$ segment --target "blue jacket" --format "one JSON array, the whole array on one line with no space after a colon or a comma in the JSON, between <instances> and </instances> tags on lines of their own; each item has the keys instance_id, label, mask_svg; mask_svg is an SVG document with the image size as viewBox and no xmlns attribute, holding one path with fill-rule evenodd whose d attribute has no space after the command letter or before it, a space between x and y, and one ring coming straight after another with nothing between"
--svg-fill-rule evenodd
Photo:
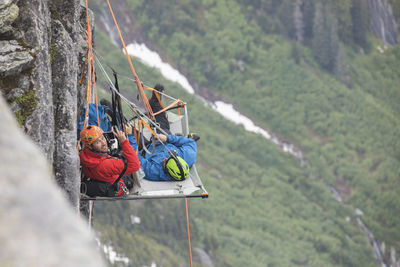
<instances>
[{"instance_id":1,"label":"blue jacket","mask_svg":"<svg viewBox=\"0 0 400 267\"><path fill-rule=\"evenodd\" d=\"M195 162L197 153L197 147L196 142L192 139L183 136L167 135L167 142L164 142L164 145L159 142L155 143L155 151L151 154L146 154L144 158L140 154L138 155L141 167L145 174L145 179L153 181L175 181L165 173L163 169L163 160L169 157L169 154L167 148L170 150L176 150L178 156L184 159L190 168ZM131 145L136 151L137 145L136 140L133 135L129 135L128 138ZM151 153L153 149L153 145L149 145L148 149Z\"/></svg>"}]
</instances>

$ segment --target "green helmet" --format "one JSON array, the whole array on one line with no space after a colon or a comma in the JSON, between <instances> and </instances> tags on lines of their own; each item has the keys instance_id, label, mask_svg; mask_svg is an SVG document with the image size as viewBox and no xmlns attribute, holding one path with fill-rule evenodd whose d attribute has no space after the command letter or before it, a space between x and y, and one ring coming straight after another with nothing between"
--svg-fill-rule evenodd
<instances>
[{"instance_id":1,"label":"green helmet","mask_svg":"<svg viewBox=\"0 0 400 267\"><path fill-rule=\"evenodd\" d=\"M177 181L181 181L185 180L188 176L189 172L189 167L185 160L182 158L178 156L170 156L166 161L164 165L164 171L172 178Z\"/></svg>"}]
</instances>

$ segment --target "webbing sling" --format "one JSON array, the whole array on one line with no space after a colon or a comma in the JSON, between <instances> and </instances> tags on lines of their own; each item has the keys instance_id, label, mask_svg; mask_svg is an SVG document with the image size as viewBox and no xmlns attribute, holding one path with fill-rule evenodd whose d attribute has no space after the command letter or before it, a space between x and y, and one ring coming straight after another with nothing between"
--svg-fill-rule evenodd
<instances>
[{"instance_id":1,"label":"webbing sling","mask_svg":"<svg viewBox=\"0 0 400 267\"><path fill-rule=\"evenodd\" d=\"M124 175L126 171L127 167L127 161L124 155L121 155L121 160L123 160L124 164L124 168L122 172L121 172L119 176L115 181L113 185L116 185L119 181Z\"/></svg>"},{"instance_id":2,"label":"webbing sling","mask_svg":"<svg viewBox=\"0 0 400 267\"><path fill-rule=\"evenodd\" d=\"M113 111L112 122L113 126L118 126L118 122L121 129L122 131L124 128L124 124L125 120L123 115L120 96L115 92L111 89L112 95L112 107ZM119 93L120 91L118 83L118 79L117 74L113 69L113 73L115 81L114 84L115 88L118 92Z\"/></svg>"}]
</instances>

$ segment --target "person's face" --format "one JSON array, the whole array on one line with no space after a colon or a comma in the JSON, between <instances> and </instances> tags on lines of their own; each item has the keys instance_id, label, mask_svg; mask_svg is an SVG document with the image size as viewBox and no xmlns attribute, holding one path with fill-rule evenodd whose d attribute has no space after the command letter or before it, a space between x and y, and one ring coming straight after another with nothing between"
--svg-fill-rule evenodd
<instances>
[{"instance_id":1,"label":"person's face","mask_svg":"<svg viewBox=\"0 0 400 267\"><path fill-rule=\"evenodd\" d=\"M91 147L94 151L102 153L107 153L108 151L108 147L107 142L103 134L101 137L97 139L94 143L91 144Z\"/></svg>"}]
</instances>

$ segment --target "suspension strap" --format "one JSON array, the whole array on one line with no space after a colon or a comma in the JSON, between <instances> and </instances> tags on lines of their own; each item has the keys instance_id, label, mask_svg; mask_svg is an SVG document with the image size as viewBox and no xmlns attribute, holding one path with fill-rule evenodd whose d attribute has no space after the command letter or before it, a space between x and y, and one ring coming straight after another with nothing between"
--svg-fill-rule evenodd
<instances>
[{"instance_id":1,"label":"suspension strap","mask_svg":"<svg viewBox=\"0 0 400 267\"><path fill-rule=\"evenodd\" d=\"M113 111L112 122L113 126L117 126L119 124L116 122L119 122L121 129L121 130L125 130L124 121L123 110L122 112L121 97L113 90L111 90L112 94L112 107ZM118 93L120 93L120 91L118 83L118 78L117 74L113 68L113 73L115 81L114 86Z\"/></svg>"},{"instance_id":2,"label":"suspension strap","mask_svg":"<svg viewBox=\"0 0 400 267\"><path fill-rule=\"evenodd\" d=\"M162 108L164 108L164 107L160 98L159 93L158 91L153 88L147 87L145 88L144 89L154 92L159 103Z\"/></svg>"},{"instance_id":3,"label":"suspension strap","mask_svg":"<svg viewBox=\"0 0 400 267\"><path fill-rule=\"evenodd\" d=\"M148 154L152 154L154 153L155 149L155 142L154 138L152 138L152 142L153 150L152 150L153 152L150 152L147 148L145 144L144 135L143 133L141 136L141 141L143 145L143 150Z\"/></svg>"},{"instance_id":4,"label":"suspension strap","mask_svg":"<svg viewBox=\"0 0 400 267\"><path fill-rule=\"evenodd\" d=\"M86 127L88 122L89 105L91 93L92 77L92 72L93 74L93 80L95 99L96 104L97 116L98 126L100 126L99 115L98 107L97 102L97 97L96 84L95 77L94 62L93 57L92 40L90 22L89 17L88 0L85 0L86 14L87 24L88 30L87 28L87 33L88 39L87 37L88 49L88 85L87 93L86 106L86 110L84 123L84 127Z\"/></svg>"},{"instance_id":5,"label":"suspension strap","mask_svg":"<svg viewBox=\"0 0 400 267\"><path fill-rule=\"evenodd\" d=\"M95 103L96 107L97 121L98 127L100 127L99 113L98 104L98 98L97 94L96 81L95 66L93 58L93 55L91 59L92 60L92 64L93 78L93 85L94 89Z\"/></svg>"},{"instance_id":6,"label":"suspension strap","mask_svg":"<svg viewBox=\"0 0 400 267\"><path fill-rule=\"evenodd\" d=\"M111 6L109 0L107 0L107 2L110 12L112 16L117 30L126 55L133 75L136 81L137 86L139 90L139 92L143 100L145 105L144 105L147 112L152 119L154 119L153 113L147 97L144 92L143 87L140 81L138 76L135 71L129 55L122 36L117 22L115 17Z\"/></svg>"},{"instance_id":7,"label":"suspension strap","mask_svg":"<svg viewBox=\"0 0 400 267\"><path fill-rule=\"evenodd\" d=\"M152 134L153 135L155 136L156 134L146 122L142 119L141 118L138 122L138 134L136 134L136 129L134 132L137 143L137 146L136 153L138 153L139 147L139 138L142 138L143 148L147 153L151 154L147 149L144 144L142 129L142 125L148 129ZM153 140L153 151L154 153L154 148L155 144Z\"/></svg>"},{"instance_id":8,"label":"suspension strap","mask_svg":"<svg viewBox=\"0 0 400 267\"><path fill-rule=\"evenodd\" d=\"M151 128L144 120L140 120L141 123L155 136L156 134Z\"/></svg>"},{"instance_id":9,"label":"suspension strap","mask_svg":"<svg viewBox=\"0 0 400 267\"><path fill-rule=\"evenodd\" d=\"M92 50L92 42L90 24L89 15L88 2L89 1L85 0L86 16L88 29L87 30L87 38L88 48L86 52L84 67L87 63L88 67L88 80L86 102L86 109L84 122L83 127L86 127L88 122L89 106L90 98L91 94L92 74L92 64L94 65ZM99 117L99 113L97 103L97 92L95 88L96 102L97 118L98 122L98 126L100 126ZM77 144L77 150L79 154L79 148L81 140L79 140ZM82 69L80 83L82 83L83 79L83 71ZM95 77L94 80L94 86L96 89L95 82ZM94 68L93 66L93 75L95 73Z\"/></svg>"},{"instance_id":10,"label":"suspension strap","mask_svg":"<svg viewBox=\"0 0 400 267\"><path fill-rule=\"evenodd\" d=\"M124 168L123 170L120 174L118 178L115 180L114 185L119 182L119 181L124 175L127 169L127 161L124 155L121 155L121 161L122 159L124 164Z\"/></svg>"},{"instance_id":11,"label":"suspension strap","mask_svg":"<svg viewBox=\"0 0 400 267\"><path fill-rule=\"evenodd\" d=\"M153 114L155 116L170 109L176 105L177 107L182 106L181 101L178 99L176 100L172 103L166 107Z\"/></svg>"}]
</instances>

